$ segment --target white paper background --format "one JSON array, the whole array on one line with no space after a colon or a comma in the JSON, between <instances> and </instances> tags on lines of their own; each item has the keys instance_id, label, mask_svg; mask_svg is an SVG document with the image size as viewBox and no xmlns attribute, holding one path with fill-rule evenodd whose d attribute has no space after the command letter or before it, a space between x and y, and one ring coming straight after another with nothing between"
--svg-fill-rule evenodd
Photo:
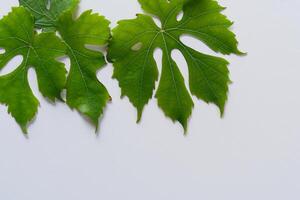
<instances>
[{"instance_id":1,"label":"white paper background","mask_svg":"<svg viewBox=\"0 0 300 200\"><path fill-rule=\"evenodd\" d=\"M41 106L36 120L29 128L29 139L25 139L15 121L8 115L4 106L0 106L0 200L7 200L124 200L203 200L300 200L300 60L300 2L296 0L254 0L250 1L222 0L221 4L229 8L225 12L235 23L233 30L237 34L241 49L248 52L248 57L229 56L231 76L234 83L231 87L225 118L220 120L216 106L208 105L195 99L195 108L189 124L189 135L184 137L180 125L171 123L158 108L155 99L146 107L141 124L135 124L136 112L126 99L120 100L120 90L116 81L111 79L112 65L99 72L99 78L107 87L113 98L113 102L109 105L101 122L100 136L96 138L93 128L75 112L70 111L68 107L60 103L54 107L42 98L37 89L34 71L30 71L31 84L36 94L41 101ZM133 17L140 9L136 0L82 0L80 11L91 8L103 14L112 21L112 27L120 19ZM11 6L17 5L17 0L0 0L0 14L4 15L9 11ZM190 39L184 39L188 44L199 50L214 54L200 43ZM185 63L181 56L176 53L183 75L187 74ZM11 63L1 75L6 72L15 64Z\"/></svg>"}]
</instances>

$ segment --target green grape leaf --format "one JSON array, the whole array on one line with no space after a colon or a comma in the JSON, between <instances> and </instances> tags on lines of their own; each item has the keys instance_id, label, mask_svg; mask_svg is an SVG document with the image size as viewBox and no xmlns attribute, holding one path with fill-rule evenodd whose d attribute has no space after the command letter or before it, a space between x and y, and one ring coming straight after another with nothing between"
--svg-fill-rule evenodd
<instances>
[{"instance_id":1,"label":"green grape leaf","mask_svg":"<svg viewBox=\"0 0 300 200\"><path fill-rule=\"evenodd\" d=\"M46 30L55 30L56 25L57 27L57 22L62 13L66 12L67 11L73 11L77 6L79 2L79 0L19 0L20 5L21 5L29 9L34 16L35 18L35 24L37 28L42 28Z\"/></svg>"},{"instance_id":2,"label":"green grape leaf","mask_svg":"<svg viewBox=\"0 0 300 200\"><path fill-rule=\"evenodd\" d=\"M21 5L23 5L28 8L37 19L36 24L38 27L42 24L41 28L53 28L58 31L67 49L66 53L70 59L71 63L71 68L67 80L66 88L67 92L67 103L72 109L76 109L81 113L88 117L98 129L98 124L99 118L102 114L105 106L111 98L103 84L99 82L96 75L97 71L103 67L106 63L104 55L100 52L86 48L86 45L91 45L102 46L108 43L110 36L110 30L109 26L110 22L103 17L97 14L93 14L91 10L86 11L77 19L73 19L73 11L79 1L77 0L63 0L59 1L55 0L50 0L50 9L48 10L46 6L48 1L44 0L38 0L40 6L36 5L37 2L30 0L20 0ZM48 15L53 16L54 20L49 20ZM39 15L38 13L43 13L43 15ZM54 14L50 15L49 12Z\"/></svg>"},{"instance_id":3,"label":"green grape leaf","mask_svg":"<svg viewBox=\"0 0 300 200\"><path fill-rule=\"evenodd\" d=\"M122 90L122 96L127 96L133 105L137 108L139 122L144 107L152 97L159 74L156 63L153 57L154 50L158 48L162 49L163 54L162 63L162 70L158 88L155 97L157 98L159 107L164 111L164 113L174 121L179 121L185 130L187 129L187 121L192 112L193 104L192 98L185 85L183 77L177 65L171 56L171 52L176 49L180 50L188 63L189 75L189 86L191 94L208 103L215 103L223 114L228 92L228 84L230 83L229 72L227 68L228 62L221 58L203 54L187 46L181 42L180 37L185 34L195 37L204 43L216 52L224 54L242 54L237 47L238 43L234 35L229 29L232 24L221 12L224 8L219 5L215 0L140 0L139 1L144 11L151 15L143 14L138 14L136 19L122 20L118 22L118 26L112 31L113 37L108 50L108 58L114 65L114 73L113 77L117 79ZM162 27L158 27L151 16L154 16L159 19ZM183 12L182 19L176 20L181 12Z\"/></svg>"},{"instance_id":4,"label":"green grape leaf","mask_svg":"<svg viewBox=\"0 0 300 200\"><path fill-rule=\"evenodd\" d=\"M96 126L98 129L98 124L99 118L103 112L103 110L107 103L111 98L108 92L102 83L100 83L96 76L97 70L101 69L106 63L104 56L101 52L93 50L87 48L86 45L91 45L102 46L108 43L110 36L110 31L109 26L110 22L103 17L97 14L93 14L90 10L83 13L79 18L74 20L71 12L67 12L61 16L57 23L58 31L67 47L67 54L71 60L71 65L66 87L67 91L67 104L72 108L76 108L81 113L87 116Z\"/></svg>"},{"instance_id":5,"label":"green grape leaf","mask_svg":"<svg viewBox=\"0 0 300 200\"><path fill-rule=\"evenodd\" d=\"M21 127L25 134L27 131L27 125L35 117L39 103L32 91L28 82L27 74L30 67L34 68L37 75L38 85L40 91L43 95L51 100L61 99L61 92L65 85L66 79L66 71L63 64L57 61L55 59L65 54L65 46L57 36L53 33L45 33L37 34L34 30L34 19L28 11L22 7L13 8L11 12L0 20L0 48L4 49L4 53L0 55L0 70L4 68L8 62L16 56L20 54L23 58L22 63L16 69L9 73L0 77L0 102L7 105L9 113L13 116Z\"/></svg>"}]
</instances>

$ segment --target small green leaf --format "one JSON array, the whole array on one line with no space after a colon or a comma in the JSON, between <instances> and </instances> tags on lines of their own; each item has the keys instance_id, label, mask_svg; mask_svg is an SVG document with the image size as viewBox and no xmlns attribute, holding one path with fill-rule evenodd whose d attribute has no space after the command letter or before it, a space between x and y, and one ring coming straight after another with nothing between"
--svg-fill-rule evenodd
<instances>
[{"instance_id":1,"label":"small green leaf","mask_svg":"<svg viewBox=\"0 0 300 200\"><path fill-rule=\"evenodd\" d=\"M67 48L67 54L70 58L71 62L71 67L67 82L67 103L71 108L75 108L84 115L88 116L95 125L98 126L99 117L103 113L103 109L111 98L103 84L100 83L96 76L97 71L103 67L106 63L103 54L100 52L92 50L86 48L86 45L91 45L102 46L107 44L110 37L110 31L109 26L110 22L103 17L96 14L92 14L92 11L85 11L78 19L74 20L71 12L67 12L61 16L58 22L58 30Z\"/></svg>"},{"instance_id":2,"label":"small green leaf","mask_svg":"<svg viewBox=\"0 0 300 200\"><path fill-rule=\"evenodd\" d=\"M34 16L35 18L35 24L37 28L42 28L46 30L55 30L56 25L57 27L57 22L62 13L66 12L67 11L73 11L77 6L79 2L79 0L19 0L20 5L21 5L29 9Z\"/></svg>"},{"instance_id":3,"label":"small green leaf","mask_svg":"<svg viewBox=\"0 0 300 200\"><path fill-rule=\"evenodd\" d=\"M61 99L60 94L65 85L66 79L66 71L63 64L55 60L57 58L64 55L65 47L59 38L53 33L48 33L36 34L34 30L34 19L24 7L13 8L13 10L6 16L0 20L0 48L4 49L5 53L0 55L0 70L13 58L20 54L23 58L21 65L17 67L14 71L0 77L0 103L8 105L8 110L20 125L25 134L26 133L28 124L34 117L37 111L39 102L33 94L28 82L27 75L28 70L31 66L35 69L37 76L39 89L44 96L54 101L56 99Z\"/></svg>"},{"instance_id":4,"label":"small green leaf","mask_svg":"<svg viewBox=\"0 0 300 200\"><path fill-rule=\"evenodd\" d=\"M192 112L193 102L189 93L185 85L184 80L177 65L171 56L172 51L176 49L180 50L188 63L189 75L189 85L191 93L206 102L215 104L219 107L222 115L227 98L229 80L229 72L227 68L228 62L224 59L203 54L192 49L181 42L180 37L185 34L195 37L210 47L213 51L225 54L242 54L237 47L238 43L234 35L229 29L232 24L221 12L224 8L219 5L215 0L139 0L144 11L151 15L138 14L136 19L126 20L119 21L118 25L113 31L113 38L110 44L108 56L109 60L114 63L114 78L117 79L122 90L122 96L128 96L133 105L137 108L139 121L144 107L152 97L156 82L159 75L156 63L153 57L154 49L161 48L163 52L163 56L161 76L156 96L159 105L167 116L180 122L186 131L187 127L187 121ZM157 26L151 16L156 16L161 22L161 27ZM181 20L177 20L177 16L183 11L183 16Z\"/></svg>"}]
</instances>

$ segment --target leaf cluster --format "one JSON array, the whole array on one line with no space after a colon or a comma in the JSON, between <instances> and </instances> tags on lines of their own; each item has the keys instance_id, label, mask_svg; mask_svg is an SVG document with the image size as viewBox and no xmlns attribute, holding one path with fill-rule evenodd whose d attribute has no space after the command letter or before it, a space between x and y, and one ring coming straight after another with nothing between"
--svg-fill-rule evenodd
<instances>
[{"instance_id":1,"label":"leaf cluster","mask_svg":"<svg viewBox=\"0 0 300 200\"><path fill-rule=\"evenodd\" d=\"M100 52L88 49L85 45L96 45L101 46L107 44L110 37L109 21L102 16L95 14L90 10L84 12L78 17L76 17L76 8L79 2L78 0L50 0L48 5L48 1L42 0L20 0L20 7L13 8L11 12L0 21L0 47L6 52L0 55L0 70L14 57L20 54L23 58L22 64L12 72L0 77L0 102L7 105L9 113L13 116L26 134L27 130L27 125L35 116L37 112L39 103L32 91L28 82L27 75L29 67L33 67L37 75L38 85L39 89L43 96L53 101L59 100L66 101L70 108L75 109L87 117L98 127L98 120L110 98L109 94L104 85L99 82L96 76L96 71L105 65L105 60L104 55ZM70 70L68 73L65 65L57 60L59 57L68 56L71 62ZM61 96L63 89L66 89L66 100Z\"/></svg>"},{"instance_id":2,"label":"leaf cluster","mask_svg":"<svg viewBox=\"0 0 300 200\"><path fill-rule=\"evenodd\" d=\"M225 59L199 52L184 44L181 40L181 36L189 35L201 41L214 51L226 55L231 54L244 55L237 47L238 43L234 34L230 29L232 22L221 12L225 9L214 0L138 0L146 14L138 14L135 19L121 20L111 33L109 26L110 22L102 16L94 13L90 10L83 12L80 16L76 16L79 0L19 0L20 6L13 8L11 12L0 20L0 46L4 51L0 56L0 71L11 59L20 54L23 58L22 63L13 71L0 77L0 103L7 105L9 113L13 116L26 134L28 124L35 116L38 109L39 101L34 95L28 82L28 69L33 68L37 74L38 86L43 96L53 101L65 101L68 106L89 118L96 127L106 105L111 98L106 88L97 78L96 73L107 63L104 54L86 47L89 45L104 46L109 44L107 59L113 63L114 69L113 77L118 80L123 96L127 96L137 111L137 117L140 122L144 107L154 95L157 100L158 104L168 118L180 122L185 130L194 105L192 95L208 103L212 103L218 106L223 116L230 81L228 63ZM187 62L189 73L189 78L187 87L179 67L171 55L174 50L179 50ZM158 48L162 50L162 71L159 72L153 53ZM66 66L57 59L66 55L71 61L70 71L66 71ZM154 17L161 21L161 27L155 23ZM66 98L61 95L63 90L66 90ZM183 12L182 19L177 17Z\"/></svg>"}]
</instances>

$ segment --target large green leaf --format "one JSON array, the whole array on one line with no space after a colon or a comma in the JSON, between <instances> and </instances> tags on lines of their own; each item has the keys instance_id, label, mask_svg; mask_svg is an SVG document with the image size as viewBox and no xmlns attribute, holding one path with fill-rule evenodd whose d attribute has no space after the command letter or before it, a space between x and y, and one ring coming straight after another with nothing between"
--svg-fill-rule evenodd
<instances>
[{"instance_id":1,"label":"large green leaf","mask_svg":"<svg viewBox=\"0 0 300 200\"><path fill-rule=\"evenodd\" d=\"M102 53L98 51L88 49L85 45L91 45L102 46L107 44L110 37L110 31L109 26L110 22L103 17L97 14L93 14L91 10L85 12L77 19L73 19L73 11L79 1L77 0L63 0L59 1L55 0L50 0L50 9L47 9L47 0L38 0L38 2L30 0L20 0L20 4L28 8L37 19L36 24L39 27L45 28L58 31L63 41L67 48L66 54L68 55L71 61L71 68L67 79L67 83L66 87L67 91L67 103L71 108L75 108L81 113L87 116L98 127L99 116L100 117L107 103L110 99L108 92L104 86L99 81L96 76L97 71L103 67L106 64L105 59ZM55 20L49 20L49 11ZM38 13L43 13L43 15L39 15ZM42 5L42 6L35 5L37 4Z\"/></svg>"},{"instance_id":2,"label":"large green leaf","mask_svg":"<svg viewBox=\"0 0 300 200\"><path fill-rule=\"evenodd\" d=\"M71 62L71 67L67 82L67 102L70 107L76 109L83 114L89 117L96 126L98 126L99 117L103 112L103 110L110 98L110 96L105 88L99 81L96 76L97 71L106 64L105 59L102 53L97 51L86 48L86 45L91 45L102 46L108 43L110 36L109 21L104 18L104 17L97 14L92 14L92 11L85 11L79 18L74 20L71 12L64 13L58 22L58 30L67 48L67 54L70 58Z\"/></svg>"},{"instance_id":3,"label":"large green leaf","mask_svg":"<svg viewBox=\"0 0 300 200\"><path fill-rule=\"evenodd\" d=\"M158 27L150 15L139 14L136 19L127 20L123 20L119 22L117 27L113 31L113 38L110 45L108 57L110 61L114 62L114 77L117 79L122 90L122 95L128 96L133 105L137 108L139 121L144 107L152 96L155 88L155 83L158 78L158 71L156 63L153 57L153 53L156 48L161 48L163 52L162 69L161 76L156 96L159 105L167 116L180 122L186 131L187 125L187 121L192 112L193 102L189 93L184 83L184 80L177 65L171 56L171 52L176 49L180 50L188 63L189 73L189 84L191 93L206 102L213 103L219 107L222 114L224 111L224 106L227 99L228 85L230 82L228 69L227 68L228 62L221 58L206 55L190 48L181 42L180 38L183 34L187 34L197 38L209 46L212 50L225 54L242 54L237 47L237 41L233 33L228 29L232 24L221 12L224 8L218 5L217 1L211 0L139 0L144 11L160 19L162 26ZM184 14L181 20L176 19L182 10Z\"/></svg>"},{"instance_id":4,"label":"large green leaf","mask_svg":"<svg viewBox=\"0 0 300 200\"><path fill-rule=\"evenodd\" d=\"M23 58L22 64L13 71L4 76L0 76L0 102L8 106L8 110L20 125L25 134L27 130L27 125L34 117L37 111L39 102L33 94L28 82L27 75L28 70L31 66L35 69L37 76L39 89L44 96L54 101L56 98L61 99L60 94L65 85L66 79L66 71L63 64L57 61L56 58L64 55L65 50L65 46L57 36L53 33L48 33L36 34L34 30L34 19L25 8L19 7L20 8L15 8L6 16L0 20L0 48L4 49L6 52L0 55L0 70L12 59L17 55L21 55Z\"/></svg>"},{"instance_id":5,"label":"large green leaf","mask_svg":"<svg viewBox=\"0 0 300 200\"><path fill-rule=\"evenodd\" d=\"M74 10L77 6L79 2L79 0L19 0L20 5L21 5L29 9L34 16L35 17L35 21L36 27L41 28L48 30L53 30L57 26L57 22L62 13L63 13L70 10Z\"/></svg>"}]
</instances>

